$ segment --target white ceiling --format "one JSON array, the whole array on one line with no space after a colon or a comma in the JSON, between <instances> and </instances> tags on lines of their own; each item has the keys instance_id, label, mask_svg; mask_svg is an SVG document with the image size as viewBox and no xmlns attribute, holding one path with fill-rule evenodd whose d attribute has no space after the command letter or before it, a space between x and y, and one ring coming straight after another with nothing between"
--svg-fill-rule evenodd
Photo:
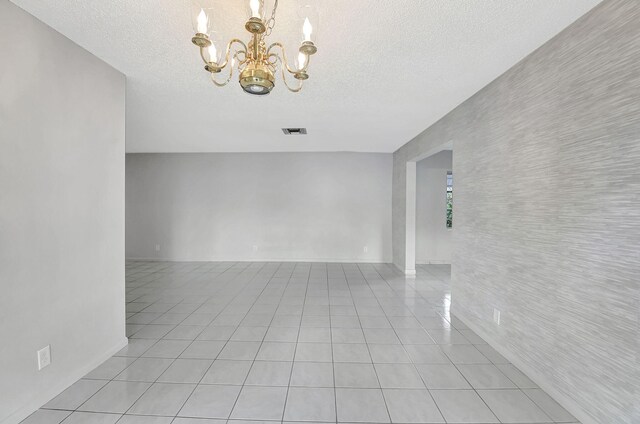
<instances>
[{"instance_id":1,"label":"white ceiling","mask_svg":"<svg viewBox=\"0 0 640 424\"><path fill-rule=\"evenodd\" d=\"M190 42L192 34L188 0L12 0L17 4L127 75L127 152L359 151L364 152L392 152L428 127L596 5L598 0L316 0L321 14L319 53L313 59L310 70L311 77L301 94L289 93L279 80L272 95L262 98L244 94L235 80L225 88L216 88L209 82L196 49ZM279 19L271 39L286 41L292 57L296 47L298 30L293 21L295 0L280 0ZM222 32L226 38L244 36L244 0L218 0L221 4ZM281 127L308 127L308 136L284 136Z\"/></svg>"}]
</instances>

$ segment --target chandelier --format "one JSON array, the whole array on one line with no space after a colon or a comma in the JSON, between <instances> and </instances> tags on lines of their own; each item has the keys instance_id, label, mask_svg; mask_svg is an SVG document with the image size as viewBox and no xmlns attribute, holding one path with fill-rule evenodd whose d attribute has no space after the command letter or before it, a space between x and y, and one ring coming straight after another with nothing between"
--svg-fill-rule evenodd
<instances>
[{"instance_id":1,"label":"chandelier","mask_svg":"<svg viewBox=\"0 0 640 424\"><path fill-rule=\"evenodd\" d=\"M254 95L268 95L275 86L275 76L280 69L284 85L292 92L299 92L302 88L303 82L309 78L308 70L310 57L318 51L314 42L317 34L318 16L314 7L304 0L300 0L298 11L302 32L302 40L298 48L297 57L293 66L288 62L284 45L278 41L268 45L267 39L271 34L276 23L278 0L274 0L270 15L266 14L265 0L246 0L247 18L245 28L250 34L248 44L237 38L231 39L225 46L212 24L216 10L211 5L210 0L196 0L192 9L192 18L195 34L191 41L200 49L200 55L205 64L205 69L210 75L212 82L219 87L226 86L233 78L235 67L239 73L239 82L245 92ZM287 79L287 74L292 75L294 80L290 83ZM227 68L225 72L226 78L218 76Z\"/></svg>"}]
</instances>

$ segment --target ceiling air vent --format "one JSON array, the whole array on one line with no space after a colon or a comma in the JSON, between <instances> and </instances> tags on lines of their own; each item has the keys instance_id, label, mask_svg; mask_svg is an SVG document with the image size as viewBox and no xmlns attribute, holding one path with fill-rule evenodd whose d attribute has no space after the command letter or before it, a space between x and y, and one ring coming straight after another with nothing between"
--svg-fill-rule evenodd
<instances>
[{"instance_id":1,"label":"ceiling air vent","mask_svg":"<svg viewBox=\"0 0 640 424\"><path fill-rule=\"evenodd\" d=\"M307 129L305 128L283 128L282 130L285 135L306 135L307 133Z\"/></svg>"}]
</instances>

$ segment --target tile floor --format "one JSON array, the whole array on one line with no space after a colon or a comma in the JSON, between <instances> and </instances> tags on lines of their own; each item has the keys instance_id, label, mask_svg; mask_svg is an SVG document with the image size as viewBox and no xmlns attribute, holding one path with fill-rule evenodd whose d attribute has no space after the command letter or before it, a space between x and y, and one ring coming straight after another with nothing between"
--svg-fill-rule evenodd
<instances>
[{"instance_id":1,"label":"tile floor","mask_svg":"<svg viewBox=\"0 0 640 424\"><path fill-rule=\"evenodd\" d=\"M575 419L472 331L449 314L450 294L450 267L441 265L420 266L416 279L404 278L389 265L359 264L250 263L182 263L128 262L127 267L127 328L130 344L24 421L29 424L74 423L95 424L243 424L260 422L373 423L576 423Z\"/></svg>"}]
</instances>

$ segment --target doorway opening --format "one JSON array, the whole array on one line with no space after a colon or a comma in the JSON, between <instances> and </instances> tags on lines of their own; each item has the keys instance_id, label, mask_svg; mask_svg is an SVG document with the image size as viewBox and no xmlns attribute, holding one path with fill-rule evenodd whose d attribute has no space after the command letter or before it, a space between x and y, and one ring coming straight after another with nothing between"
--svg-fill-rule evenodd
<instances>
[{"instance_id":1,"label":"doorway opening","mask_svg":"<svg viewBox=\"0 0 640 424\"><path fill-rule=\"evenodd\" d=\"M453 197L454 183L453 154L453 142L448 142L423 154L408 160L406 166L406 184L405 275L415 275L416 265L431 264L451 264L453 237L453 228L455 224L455 209Z\"/></svg>"},{"instance_id":2,"label":"doorway opening","mask_svg":"<svg viewBox=\"0 0 640 424\"><path fill-rule=\"evenodd\" d=\"M452 150L444 150L417 162L416 169L416 265L439 264L451 264L453 216L453 177L452 166L453 154Z\"/></svg>"}]
</instances>

